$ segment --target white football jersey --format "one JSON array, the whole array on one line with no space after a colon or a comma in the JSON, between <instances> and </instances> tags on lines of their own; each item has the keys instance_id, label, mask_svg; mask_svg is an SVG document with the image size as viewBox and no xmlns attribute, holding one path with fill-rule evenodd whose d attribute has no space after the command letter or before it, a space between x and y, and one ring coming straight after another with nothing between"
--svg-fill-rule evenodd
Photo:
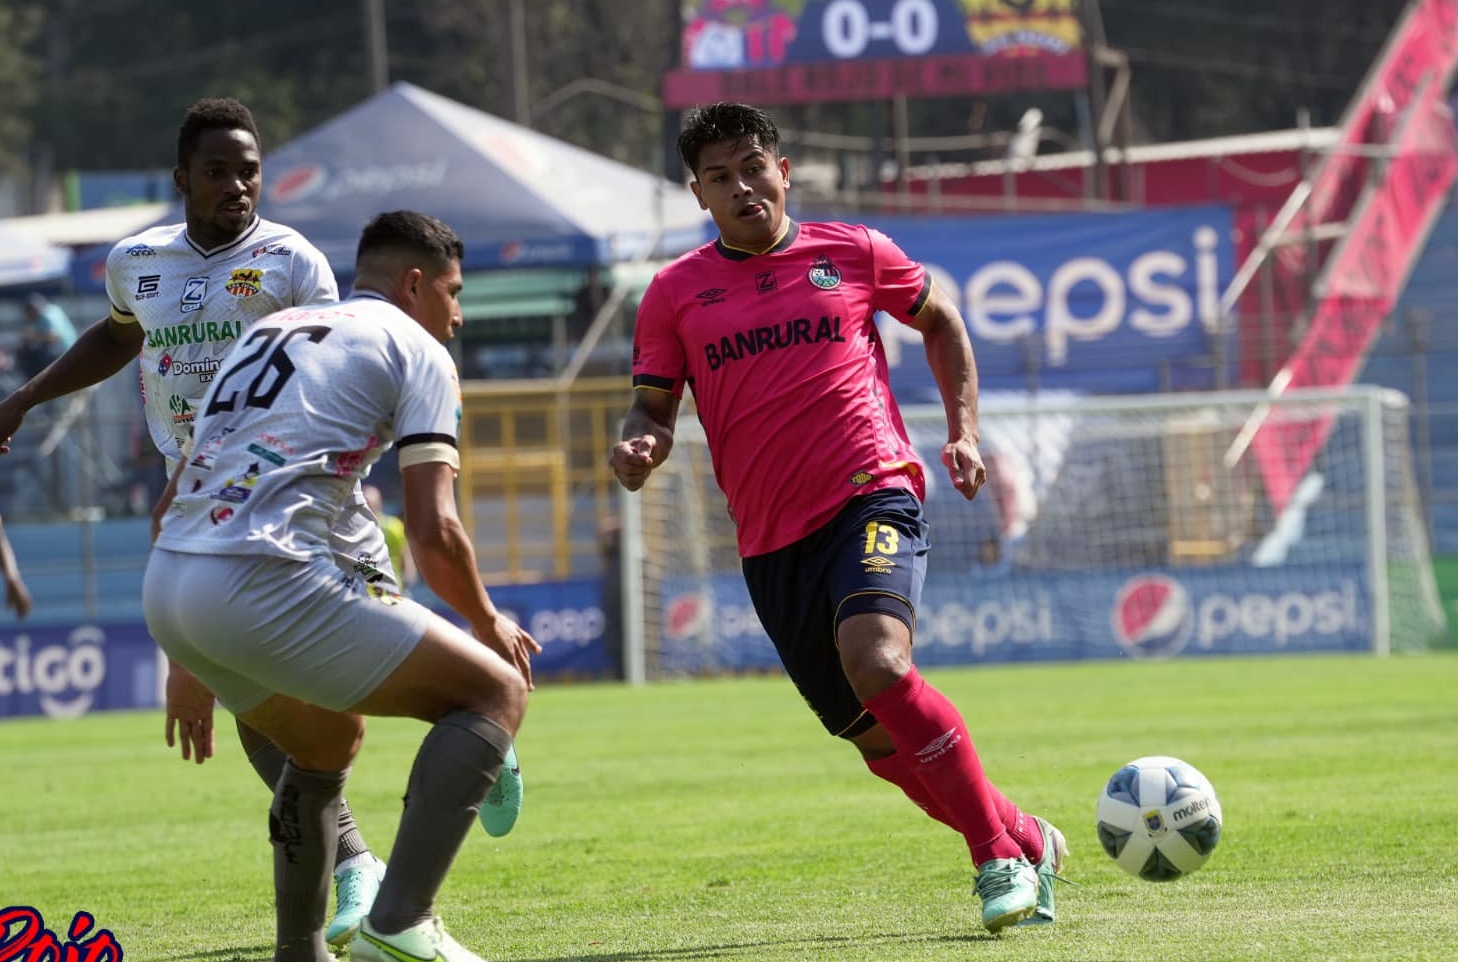
<instances>
[{"instance_id":1,"label":"white football jersey","mask_svg":"<svg viewBox=\"0 0 1458 962\"><path fill-rule=\"evenodd\" d=\"M257 320L287 307L338 301L337 283L325 257L300 234L283 225L256 218L253 225L231 243L210 251L195 246L182 223L155 227L125 239L113 247L106 263L106 284L113 318L122 323L139 323L146 334L140 360L145 413L152 439L163 455L173 462L182 456L198 406L230 346Z\"/></svg>"},{"instance_id":2,"label":"white football jersey","mask_svg":"<svg viewBox=\"0 0 1458 962\"><path fill-rule=\"evenodd\" d=\"M157 544L174 551L211 554L270 554L298 560L330 555L329 538L339 514L352 503L358 483L391 444L398 446L400 467L439 461L458 469L460 390L454 363L447 349L392 303L366 293L337 304L289 309L255 323L225 358L198 410L192 450Z\"/></svg>"}]
</instances>

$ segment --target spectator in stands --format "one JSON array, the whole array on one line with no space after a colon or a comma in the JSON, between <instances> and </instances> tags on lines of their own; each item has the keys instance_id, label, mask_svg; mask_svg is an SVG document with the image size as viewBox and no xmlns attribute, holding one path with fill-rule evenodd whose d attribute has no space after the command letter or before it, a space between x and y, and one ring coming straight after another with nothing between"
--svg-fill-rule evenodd
<instances>
[{"instance_id":1,"label":"spectator in stands","mask_svg":"<svg viewBox=\"0 0 1458 962\"><path fill-rule=\"evenodd\" d=\"M39 293L28 296L23 308L23 325L16 353L19 366L27 380L32 378L68 349L75 342L77 335L74 325L64 310Z\"/></svg>"}]
</instances>

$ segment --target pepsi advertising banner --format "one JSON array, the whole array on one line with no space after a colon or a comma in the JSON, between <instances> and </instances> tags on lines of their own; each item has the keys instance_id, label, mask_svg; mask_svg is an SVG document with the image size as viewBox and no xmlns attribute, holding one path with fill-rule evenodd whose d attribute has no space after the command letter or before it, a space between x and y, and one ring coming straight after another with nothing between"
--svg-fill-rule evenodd
<instances>
[{"instance_id":1,"label":"pepsi advertising banner","mask_svg":"<svg viewBox=\"0 0 1458 962\"><path fill-rule=\"evenodd\" d=\"M0 717L40 715L56 718L77 717L92 711L153 708L161 704L162 657L144 624L85 624L10 628L0 635Z\"/></svg>"},{"instance_id":2,"label":"pepsi advertising banner","mask_svg":"<svg viewBox=\"0 0 1458 962\"><path fill-rule=\"evenodd\" d=\"M580 677L616 677L619 671L619 656L616 643L618 629L610 620L604 600L602 581L596 577L546 582L487 586L491 598L499 610L525 628L544 648L532 661L533 676L539 678L560 675ZM453 622L461 624L459 616L432 597L428 601L417 593L417 599Z\"/></svg>"},{"instance_id":3,"label":"pepsi advertising banner","mask_svg":"<svg viewBox=\"0 0 1458 962\"><path fill-rule=\"evenodd\" d=\"M1356 564L1347 569L1243 566L1186 570L1057 574L1042 572L970 573L960 576L930 571L917 614L916 661L923 666L1119 658L1156 659L1190 655L1365 651L1372 645L1368 583L1364 571ZM669 674L759 670L779 665L738 574L724 574L706 584L696 578L665 581L659 668Z\"/></svg>"},{"instance_id":4,"label":"pepsi advertising banner","mask_svg":"<svg viewBox=\"0 0 1458 962\"><path fill-rule=\"evenodd\" d=\"M12 628L0 634L0 719L12 716L75 717L96 711L156 708L161 705L166 662L141 619L134 622L65 624ZM587 579L492 587L488 589L498 608L528 629L544 649L533 661L534 677L616 677L620 660L614 642L618 634L605 609L601 580ZM432 597L418 599L457 623L461 620Z\"/></svg>"},{"instance_id":5,"label":"pepsi advertising banner","mask_svg":"<svg viewBox=\"0 0 1458 962\"><path fill-rule=\"evenodd\" d=\"M957 303L968 326L983 387L998 390L1061 389L1092 393L1142 393L1163 390L1211 389L1222 385L1215 370L1234 356L1233 325L1219 322L1219 298L1235 272L1232 212L1219 205L1133 212L977 217L897 218L868 216L854 218L889 235L908 255L926 265L935 283ZM883 315L879 325L886 346L892 386L902 403L940 401L918 332Z\"/></svg>"}]
</instances>

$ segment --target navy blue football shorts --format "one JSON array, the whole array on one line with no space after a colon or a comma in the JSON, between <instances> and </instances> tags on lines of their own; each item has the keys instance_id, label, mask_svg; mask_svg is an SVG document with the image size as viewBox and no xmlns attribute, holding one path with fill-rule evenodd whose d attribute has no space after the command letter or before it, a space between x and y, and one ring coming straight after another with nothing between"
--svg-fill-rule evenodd
<instances>
[{"instance_id":1,"label":"navy blue football shorts","mask_svg":"<svg viewBox=\"0 0 1458 962\"><path fill-rule=\"evenodd\" d=\"M876 723L862 706L845 675L835 640L839 623L854 615L877 612L898 618L914 629L916 612L925 578L928 544L927 527L918 498L903 489L889 489L854 498L827 524L796 542L772 552L742 559L742 568L754 607L790 678L830 734L851 739Z\"/></svg>"}]
</instances>

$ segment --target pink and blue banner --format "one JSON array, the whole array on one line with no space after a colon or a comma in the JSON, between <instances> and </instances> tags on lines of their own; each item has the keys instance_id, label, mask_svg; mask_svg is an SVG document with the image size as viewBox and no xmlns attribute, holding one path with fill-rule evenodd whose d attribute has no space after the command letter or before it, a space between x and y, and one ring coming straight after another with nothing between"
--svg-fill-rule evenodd
<instances>
[{"instance_id":1,"label":"pink and blue banner","mask_svg":"<svg viewBox=\"0 0 1458 962\"><path fill-rule=\"evenodd\" d=\"M923 666L1121 658L1154 659L1177 656L1356 651L1370 650L1372 630L1368 581L1359 563L1347 567L1290 565L1268 569L1234 566L1181 570L1143 569L1056 573L1033 571L929 572L917 618L914 658ZM660 622L662 634L654 668L666 674L761 670L778 666L778 658L757 618L740 576L726 573L709 579L672 579L664 585Z\"/></svg>"}]
</instances>

